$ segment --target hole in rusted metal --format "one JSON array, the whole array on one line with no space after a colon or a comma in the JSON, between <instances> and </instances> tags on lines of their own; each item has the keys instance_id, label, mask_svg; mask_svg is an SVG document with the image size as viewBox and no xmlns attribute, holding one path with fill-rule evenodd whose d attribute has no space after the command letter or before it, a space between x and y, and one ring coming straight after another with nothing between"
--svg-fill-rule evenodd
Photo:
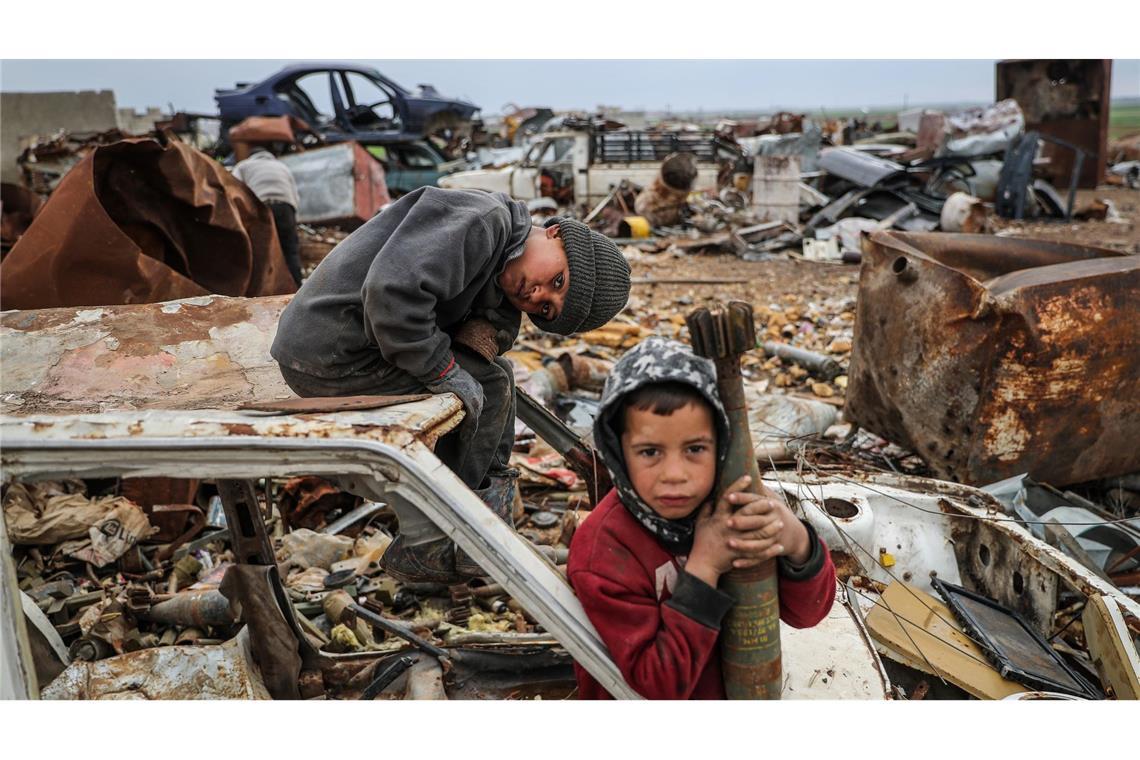
<instances>
[{"instance_id":1,"label":"hole in rusted metal","mask_svg":"<svg viewBox=\"0 0 1140 760\"><path fill-rule=\"evenodd\" d=\"M824 502L824 507L827 513L832 516L838 518L849 519L854 517L859 514L859 508L851 502L843 499L835 498L827 498Z\"/></svg>"},{"instance_id":2,"label":"hole in rusted metal","mask_svg":"<svg viewBox=\"0 0 1140 760\"><path fill-rule=\"evenodd\" d=\"M989 548L984 544L980 544L978 550L979 559L984 567L989 565L991 556Z\"/></svg>"},{"instance_id":3,"label":"hole in rusted metal","mask_svg":"<svg viewBox=\"0 0 1140 760\"><path fill-rule=\"evenodd\" d=\"M1014 571L1012 578L1012 583L1015 593L1020 595L1024 589L1024 580L1022 576L1018 571Z\"/></svg>"},{"instance_id":4,"label":"hole in rusted metal","mask_svg":"<svg viewBox=\"0 0 1140 760\"><path fill-rule=\"evenodd\" d=\"M917 277L917 272L909 263L909 259L905 256L898 256L893 261L891 267L892 271L901 281L908 282L914 281Z\"/></svg>"}]
</instances>

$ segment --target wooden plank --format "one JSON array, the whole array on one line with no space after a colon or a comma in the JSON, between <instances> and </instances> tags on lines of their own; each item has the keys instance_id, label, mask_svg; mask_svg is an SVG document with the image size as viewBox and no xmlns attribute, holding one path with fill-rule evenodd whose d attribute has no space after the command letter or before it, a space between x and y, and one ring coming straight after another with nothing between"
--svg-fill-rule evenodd
<instances>
[{"instance_id":1,"label":"wooden plank","mask_svg":"<svg viewBox=\"0 0 1140 760\"><path fill-rule=\"evenodd\" d=\"M1140 700L1140 658L1117 603L1099 594L1092 594L1082 614L1082 622L1089 654L1104 686L1111 689L1117 699Z\"/></svg>"},{"instance_id":2,"label":"wooden plank","mask_svg":"<svg viewBox=\"0 0 1140 760\"><path fill-rule=\"evenodd\" d=\"M296 398L274 401L258 402L242 405L238 409L285 414L320 413L332 413L344 411L364 411L420 401L430 398L432 394L411 394L390 396L378 395Z\"/></svg>"},{"instance_id":3,"label":"wooden plank","mask_svg":"<svg viewBox=\"0 0 1140 760\"><path fill-rule=\"evenodd\" d=\"M988 661L980 647L969 638L944 604L934 597L908 584L898 581L888 585L879 602L866 617L866 625L872 636L888 656L910 667L942 678L980 699L997 699L1028 690L1025 686L1002 677Z\"/></svg>"}]
</instances>

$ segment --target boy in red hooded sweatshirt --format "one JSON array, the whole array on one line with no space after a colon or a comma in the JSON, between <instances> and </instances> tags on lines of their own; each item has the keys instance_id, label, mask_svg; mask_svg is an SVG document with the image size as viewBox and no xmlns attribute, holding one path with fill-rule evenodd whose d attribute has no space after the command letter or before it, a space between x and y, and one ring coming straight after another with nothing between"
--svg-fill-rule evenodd
<instances>
[{"instance_id":1,"label":"boy in red hooded sweatshirt","mask_svg":"<svg viewBox=\"0 0 1140 760\"><path fill-rule=\"evenodd\" d=\"M718 647L721 623L734 600L716 589L721 574L777 557L781 620L794 627L812 627L826 616L835 595L835 569L823 540L766 487L760 495L746 492L748 478L739 479L714 505L710 501L727 452L728 420L717 394L714 365L677 342L651 337L626 354L608 377L593 437L616 486L575 533L570 549L568 578L585 610L631 688L648 699L725 699ZM607 699L611 697L582 667L575 665L581 699Z\"/></svg>"}]
</instances>

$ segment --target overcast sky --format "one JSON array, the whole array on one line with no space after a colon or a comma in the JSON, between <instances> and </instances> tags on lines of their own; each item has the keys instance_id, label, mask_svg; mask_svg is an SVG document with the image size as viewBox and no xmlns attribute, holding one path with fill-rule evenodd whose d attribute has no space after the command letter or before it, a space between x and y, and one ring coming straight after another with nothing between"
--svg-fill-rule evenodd
<instances>
[{"instance_id":1,"label":"overcast sky","mask_svg":"<svg viewBox=\"0 0 1140 760\"><path fill-rule=\"evenodd\" d=\"M994 90L994 60L786 60L752 61L730 60L667 61L655 60L498 60L356 60L371 65L409 89L420 83L432 83L445 95L463 97L479 105L488 114L498 113L509 101L522 106L542 105L561 109L616 105L631 110L751 110L841 108L992 101ZM119 107L173 106L176 110L214 113L213 89L231 87L238 81L254 82L297 60L4 60L0 69L0 84L4 91L114 90ZM1140 97L1140 60L1116 60L1113 68L1112 97Z\"/></svg>"}]
</instances>

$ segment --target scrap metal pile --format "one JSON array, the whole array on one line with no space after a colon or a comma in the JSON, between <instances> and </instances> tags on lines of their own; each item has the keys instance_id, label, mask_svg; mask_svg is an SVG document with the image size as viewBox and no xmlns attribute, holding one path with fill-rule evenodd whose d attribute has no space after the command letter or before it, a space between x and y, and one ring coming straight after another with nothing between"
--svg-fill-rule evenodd
<instances>
[{"instance_id":1,"label":"scrap metal pile","mask_svg":"<svg viewBox=\"0 0 1140 760\"><path fill-rule=\"evenodd\" d=\"M823 696L859 664L857 696L1002 698L1038 688L1076 697L1140 697L1140 405L1140 207L1134 192L1140 158L1135 137L1104 148L1108 78L1103 62L1000 63L997 103L959 111L904 110L893 123L826 120L783 112L763 121L665 122L634 131L607 117L558 116L546 108L514 108L495 145L470 157L482 170L446 172L456 186L509 191L527 200L536 223L553 214L573 214L617 240L634 273L629 305L605 327L568 337L543 332L527 320L511 352L519 403L511 465L522 473L511 522L524 556L538 556L557 581L576 530L611 486L590 439L600 394L616 360L650 335L692 342L686 319L695 309L746 300L755 318L756 345L740 358L754 454L767 483L827 541L845 590L817 639L794 639L790 689ZM455 585L397 583L379 564L409 512L335 473L250 480L112 477L8 479L3 483L3 515L42 696L56 698L566 698L575 692L570 645L547 629L491 575ZM28 147L21 159L26 186L4 185L2 325L1 423L54 451L102 437L130 412L129 437L177 411L195 415L170 440L225 413L252 415L223 423L228 447L266 438L262 413L292 414L276 431L298 452L319 439L371 434L370 424L336 419L354 407L295 407L268 349L281 310L293 289L267 207L213 158L166 130L147 137L57 134ZM236 125L226 136L239 154L244 138L294 144L285 160L299 185L300 255L306 277L341 241L390 202L386 178L434 184L440 165L421 177L396 159L419 144L325 143L294 117L266 115ZM399 434L427 450L454 425L459 402L423 396L447 411L412 410ZM74 440L43 430L80 415ZM1036 105L1044 81L1061 89L1046 111ZM1044 669L1020 667L1018 653L1040 656ZM413 480L394 463L389 485ZM837 650L839 628L856 643Z\"/></svg>"},{"instance_id":2,"label":"scrap metal pile","mask_svg":"<svg viewBox=\"0 0 1140 760\"><path fill-rule=\"evenodd\" d=\"M155 480L72 481L11 484L4 495L4 512L21 592L37 648L37 674L47 698L96 697L115 680L111 673L92 664L106 660L118 675L153 661L157 649L199 647L221 652L251 618L226 573L236 566L231 535L217 490L210 482ZM395 698L424 687L425 678L393 671L385 689L374 683L376 672L397 661L389 656L431 647L526 645L548 651L538 666L525 656L507 670L545 671L540 683L448 685L454 695L475 696L473 690L486 689L484 696L564 696L574 687L568 657L502 589L490 582L452 587L397 583L380 571L379 560L395 532L395 514L383 504L365 502L312 476L282 481L263 481L261 496L283 586L309 645L321 653L362 655L331 676L312 675L302 687L305 697L359 698L371 683L369 698ZM521 523L564 564L569 531L552 530L545 510ZM259 676L246 674L218 697L268 696ZM176 664L166 661L165 692L152 685L147 698L179 697ZM442 679L430 690L435 698L445 698ZM150 503L172 496L191 503ZM354 605L368 610L363 616L353 613Z\"/></svg>"},{"instance_id":3,"label":"scrap metal pile","mask_svg":"<svg viewBox=\"0 0 1140 760\"><path fill-rule=\"evenodd\" d=\"M1005 220L1119 218L1113 203L1104 200L1077 208L1074 190L1090 186L1081 170L1104 156L1030 128L1018 100L1007 99L990 106L949 113L927 109L899 114L897 124L867 124L852 119L843 127L799 117L800 131L741 137L734 122L718 126L731 132L744 154L732 165L725 165L716 187L694 185L695 169L684 171L686 154L676 154L662 164L660 176L647 186L624 183L585 217L610 236L647 238L634 242L642 252L732 252L746 260L761 260L777 253L817 260L858 263L864 234L889 229L916 232L940 231L974 233L995 231ZM1132 167L1122 164L1112 171L1126 178ZM1061 161L1062 148L1077 157ZM1115 149L1123 154L1129 144L1123 143Z\"/></svg>"}]
</instances>

